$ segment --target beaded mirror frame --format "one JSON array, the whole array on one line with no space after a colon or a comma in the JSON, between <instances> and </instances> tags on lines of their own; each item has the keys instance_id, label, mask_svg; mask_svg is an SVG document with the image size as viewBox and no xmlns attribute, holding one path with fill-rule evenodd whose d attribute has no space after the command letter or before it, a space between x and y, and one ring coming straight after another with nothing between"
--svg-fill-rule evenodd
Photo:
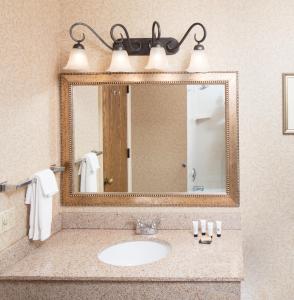
<instances>
[{"instance_id":1,"label":"beaded mirror frame","mask_svg":"<svg viewBox=\"0 0 294 300\"><path fill-rule=\"evenodd\" d=\"M169 73L147 73L64 73L60 74L61 120L61 165L65 167L65 170L61 176L61 196L62 205L69 206L185 206L208 207L234 207L239 206L239 152L238 115L239 111L238 104L238 72L220 72L198 73L177 72ZM144 84L174 85L179 84L218 85L224 85L225 91L225 126L226 148L226 194L204 194L182 193L123 193L119 192L111 193L75 193L73 187L73 170L74 166L73 153L73 112L72 87L78 85L106 85L109 84L113 85Z\"/></svg>"}]
</instances>

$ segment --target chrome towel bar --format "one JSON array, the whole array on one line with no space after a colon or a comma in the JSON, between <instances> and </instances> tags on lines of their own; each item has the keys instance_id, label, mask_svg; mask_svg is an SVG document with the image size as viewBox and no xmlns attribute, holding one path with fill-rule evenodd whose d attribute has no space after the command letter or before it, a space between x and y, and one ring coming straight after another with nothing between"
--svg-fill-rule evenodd
<instances>
[{"instance_id":1,"label":"chrome towel bar","mask_svg":"<svg viewBox=\"0 0 294 300\"><path fill-rule=\"evenodd\" d=\"M99 156L103 154L103 151L92 150L91 152L97 154L95 155ZM77 164L78 164L82 162L83 160L83 158L82 158L78 160L74 163Z\"/></svg>"},{"instance_id":2,"label":"chrome towel bar","mask_svg":"<svg viewBox=\"0 0 294 300\"><path fill-rule=\"evenodd\" d=\"M32 183L32 179L27 179L15 185L9 184L8 185L7 181L3 182L0 183L0 193L3 192L10 192L15 191L19 189ZM65 168L65 167L53 165L49 168L55 173L57 173L64 172Z\"/></svg>"}]
</instances>

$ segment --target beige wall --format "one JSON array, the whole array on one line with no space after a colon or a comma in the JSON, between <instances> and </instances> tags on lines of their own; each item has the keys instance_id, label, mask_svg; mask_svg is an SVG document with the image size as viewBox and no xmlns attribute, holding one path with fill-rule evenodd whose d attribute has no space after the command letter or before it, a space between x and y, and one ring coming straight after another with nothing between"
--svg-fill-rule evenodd
<instances>
[{"instance_id":1,"label":"beige wall","mask_svg":"<svg viewBox=\"0 0 294 300\"><path fill-rule=\"evenodd\" d=\"M58 41L59 31L59 1L52 0L48 1L28 0L24 1L14 0L2 0L0 12L0 34L1 38L0 57L0 126L1 130L0 153L0 182L7 180L11 183L16 183L29 177L38 170L49 167L50 164L58 163L59 155L59 128L58 124L59 116L57 72L58 74L59 45ZM27 209L24 203L24 188L18 192L9 194L0 194L0 211L9 208L14 208L16 217L16 226L11 230L0 235L0 250L12 244L26 234L27 226ZM53 214L55 215L60 211L59 199L55 196Z\"/></svg>"},{"instance_id":2,"label":"beige wall","mask_svg":"<svg viewBox=\"0 0 294 300\"><path fill-rule=\"evenodd\" d=\"M293 185L294 169L293 165L294 141L292 136L282 136L281 72L294 71L294 43L293 18L294 4L292 0L279 1L275 0L213 0L209 1L191 0L161 0L141 1L63 0L62 4L63 24L62 65L66 63L66 58L72 44L68 37L67 30L72 23L78 20L83 20L98 30L101 35L110 41L109 30L112 24L120 22L126 25L132 36L150 36L152 21L159 20L162 27L162 35L170 35L180 38L191 23L197 21L203 22L208 30L207 40L205 44L213 70L238 70L240 74L240 148L241 206L243 226L246 280L243 295L244 299L292 299L294 292L293 257L294 241L291 229L294 224ZM88 50L92 70L105 70L110 61L110 53L97 42L91 34L87 34L86 46ZM173 67L181 70L186 67L193 44L193 38L191 34L178 54L168 58ZM145 65L147 57L133 57L132 61L137 70ZM99 211L108 210L100 207Z\"/></svg>"},{"instance_id":3,"label":"beige wall","mask_svg":"<svg viewBox=\"0 0 294 300\"><path fill-rule=\"evenodd\" d=\"M58 51L57 39L59 14L58 7L60 2L62 15L62 52L61 65L65 64L67 55L72 44L69 40L67 30L74 21L83 20L98 30L101 35L110 41L109 30L112 23L121 22L127 26L132 36L150 36L152 21L156 19L162 24L162 35L172 35L180 38L187 27L194 21L201 21L207 26L208 34L206 46L213 70L238 70L240 74L240 155L241 193L246 279L243 291L243 299L292 299L294 294L293 255L294 243L292 229L294 224L293 185L294 169L293 165L294 141L292 136L282 136L281 73L294 71L294 43L293 18L294 4L293 0L241 0L214 0L208 1L192 0L110 1L94 0L33 1L1 0L0 27L2 44L0 48L1 79L0 102L1 142L0 153L1 157L0 172L1 180L18 181L58 159L58 116L56 71ZM1 236L1 247L11 244L25 234L25 209L23 203L23 191L10 195L0 196L1 209L13 206L17 209L19 223L15 231ZM90 35L85 45L89 50L90 62L93 70L105 70L110 60L110 54ZM178 54L169 58L174 69L183 69L188 61L188 56L193 44L191 35ZM146 64L145 56L131 59L138 70ZM67 208L63 210L86 210L107 211L111 208ZM161 208L153 209L143 208L151 212L165 209ZM116 208L121 211L133 211L136 209ZM58 211L57 200L54 212ZM181 209L169 209L172 218L172 211Z\"/></svg>"},{"instance_id":4,"label":"beige wall","mask_svg":"<svg viewBox=\"0 0 294 300\"><path fill-rule=\"evenodd\" d=\"M131 89L131 113L132 147L131 151L132 163L132 182L133 192L185 192L187 189L187 170L181 166L187 159L187 98L186 85L163 86L153 85L138 86L133 85Z\"/></svg>"}]
</instances>

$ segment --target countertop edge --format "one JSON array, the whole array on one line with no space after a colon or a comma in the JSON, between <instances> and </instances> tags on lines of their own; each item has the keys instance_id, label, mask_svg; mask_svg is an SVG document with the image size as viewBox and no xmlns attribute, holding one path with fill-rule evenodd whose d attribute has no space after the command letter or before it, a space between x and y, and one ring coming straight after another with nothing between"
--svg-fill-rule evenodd
<instances>
[{"instance_id":1,"label":"countertop edge","mask_svg":"<svg viewBox=\"0 0 294 300\"><path fill-rule=\"evenodd\" d=\"M164 277L160 278L150 277L127 277L123 278L119 277L71 277L57 276L51 277L43 276L45 277L35 276L0 276L0 282L3 281L90 281L113 282L147 282L145 281L154 282L240 282L244 280L244 277L224 278L207 278L203 277L199 278L179 278L175 277L171 278Z\"/></svg>"}]
</instances>

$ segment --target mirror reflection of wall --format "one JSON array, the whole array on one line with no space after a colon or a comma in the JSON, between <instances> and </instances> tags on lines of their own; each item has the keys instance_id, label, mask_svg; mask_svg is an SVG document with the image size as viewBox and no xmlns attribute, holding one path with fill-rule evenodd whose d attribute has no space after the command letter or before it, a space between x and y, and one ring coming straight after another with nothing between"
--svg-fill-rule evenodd
<instances>
[{"instance_id":1,"label":"mirror reflection of wall","mask_svg":"<svg viewBox=\"0 0 294 300\"><path fill-rule=\"evenodd\" d=\"M225 118L225 93L223 85L175 85L142 84L129 86L118 85L90 86L73 86L74 162L74 192L115 192L160 193L171 192L216 194L225 193L226 181Z\"/></svg>"},{"instance_id":2,"label":"mirror reflection of wall","mask_svg":"<svg viewBox=\"0 0 294 300\"><path fill-rule=\"evenodd\" d=\"M72 89L74 128L74 171L73 182L75 191L88 192L103 192L103 154L93 158L94 151L103 151L102 126L102 108L101 101L102 97L100 89L98 86L76 86Z\"/></svg>"}]
</instances>

